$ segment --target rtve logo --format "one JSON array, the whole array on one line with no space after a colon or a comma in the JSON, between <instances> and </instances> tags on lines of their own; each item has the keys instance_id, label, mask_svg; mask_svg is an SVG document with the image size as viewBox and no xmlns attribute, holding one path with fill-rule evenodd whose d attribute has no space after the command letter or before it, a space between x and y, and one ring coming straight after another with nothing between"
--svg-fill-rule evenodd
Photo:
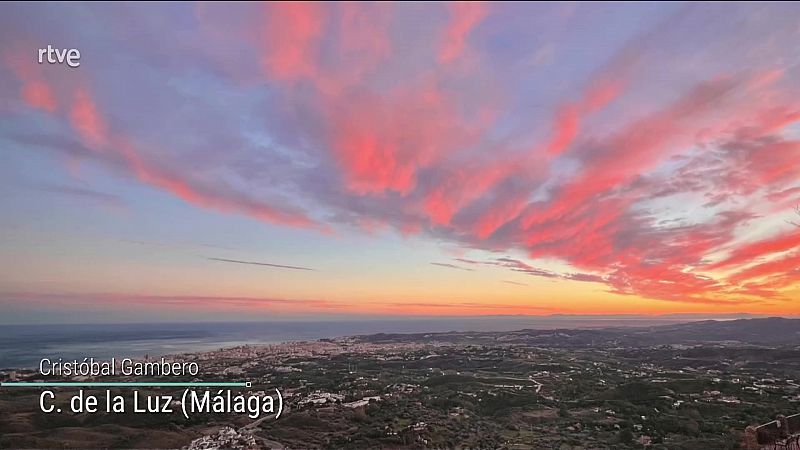
<instances>
[{"instance_id":1,"label":"rtve logo","mask_svg":"<svg viewBox=\"0 0 800 450\"><path fill-rule=\"evenodd\" d=\"M80 51L76 49L54 49L49 43L46 48L42 48L38 49L38 63L42 65L45 61L50 64L65 64L71 68L80 67Z\"/></svg>"}]
</instances>

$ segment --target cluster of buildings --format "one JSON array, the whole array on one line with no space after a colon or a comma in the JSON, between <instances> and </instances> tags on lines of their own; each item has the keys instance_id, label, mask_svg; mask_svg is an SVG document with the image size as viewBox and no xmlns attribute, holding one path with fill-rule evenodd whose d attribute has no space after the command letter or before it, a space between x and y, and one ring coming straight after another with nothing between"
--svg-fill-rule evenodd
<instances>
[{"instance_id":1,"label":"cluster of buildings","mask_svg":"<svg viewBox=\"0 0 800 450\"><path fill-rule=\"evenodd\" d=\"M223 427L216 433L193 440L184 450L255 450L261 449L255 437L249 433L238 431L230 427Z\"/></svg>"}]
</instances>

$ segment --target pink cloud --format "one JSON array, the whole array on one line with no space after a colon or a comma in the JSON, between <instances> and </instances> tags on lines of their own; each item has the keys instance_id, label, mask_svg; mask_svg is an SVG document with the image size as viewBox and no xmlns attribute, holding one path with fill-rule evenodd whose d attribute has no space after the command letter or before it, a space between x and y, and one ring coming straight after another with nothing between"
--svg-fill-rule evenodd
<instances>
[{"instance_id":1,"label":"pink cloud","mask_svg":"<svg viewBox=\"0 0 800 450\"><path fill-rule=\"evenodd\" d=\"M364 93L339 99L345 103L337 105L331 116L333 132L332 145L345 176L346 185L349 190L362 194L378 194L388 190L406 194L416 187L418 171L434 164L445 155L468 145L470 133L455 110L447 94L433 83L425 83L419 86L403 87L383 95Z\"/></svg>"},{"instance_id":2,"label":"pink cloud","mask_svg":"<svg viewBox=\"0 0 800 450\"><path fill-rule=\"evenodd\" d=\"M57 102L50 86L45 82L41 80L32 80L24 83L22 90L22 97L30 106L42 109L49 112L54 112L57 107Z\"/></svg>"},{"instance_id":3,"label":"pink cloud","mask_svg":"<svg viewBox=\"0 0 800 450\"><path fill-rule=\"evenodd\" d=\"M58 107L58 102L51 85L45 80L40 66L31 62L27 57L26 53L20 50L16 50L6 49L2 54L2 60L7 67L9 67L16 77L21 82L20 95L23 100L28 106L46 111L51 113L55 112Z\"/></svg>"},{"instance_id":4,"label":"pink cloud","mask_svg":"<svg viewBox=\"0 0 800 450\"><path fill-rule=\"evenodd\" d=\"M70 120L73 126L88 145L94 149L100 149L107 144L107 125L104 120L99 114L96 106L93 100L85 89L80 89L75 92L75 97L70 109Z\"/></svg>"},{"instance_id":5,"label":"pink cloud","mask_svg":"<svg viewBox=\"0 0 800 450\"><path fill-rule=\"evenodd\" d=\"M482 2L455 2L447 4L451 16L450 22L444 32L444 38L443 43L440 49L438 58L440 63L449 63L459 58L466 48L466 41L469 35L476 26L483 20L487 13L487 5Z\"/></svg>"},{"instance_id":6,"label":"pink cloud","mask_svg":"<svg viewBox=\"0 0 800 450\"><path fill-rule=\"evenodd\" d=\"M318 72L317 62L320 39L323 33L324 19L323 4L311 2L280 2L263 6L265 11L265 25L263 29L263 43L269 50L262 59L262 65L269 76L284 80L293 80L314 77Z\"/></svg>"},{"instance_id":7,"label":"pink cloud","mask_svg":"<svg viewBox=\"0 0 800 450\"><path fill-rule=\"evenodd\" d=\"M580 102L574 103L568 103L560 107L556 116L553 135L545 151L550 155L559 155L568 149L578 135L580 123L583 117L605 107L609 103L621 94L621 83L602 80L589 88Z\"/></svg>"},{"instance_id":8,"label":"pink cloud","mask_svg":"<svg viewBox=\"0 0 800 450\"><path fill-rule=\"evenodd\" d=\"M481 3L452 3L446 15L424 15L401 4L351 4L292 3L258 6L255 22L228 35L209 11L202 11L203 30L221 47L199 63L186 63L220 89L221 110L245 97L243 118L230 127L232 156L218 152L206 157L222 166L217 170L195 170L193 146L207 137L205 129L185 148L173 152L156 137L129 132L125 108L114 108L106 85L76 76L55 86L35 69L10 68L20 85L20 104L46 111L63 121L94 157L155 188L202 208L293 226L324 229L345 224L373 232L390 226L404 234L422 233L467 248L522 251L532 259L547 258L569 266L562 274L537 269L538 263L504 261L504 268L553 278L604 283L611 292L672 301L719 303L774 299L795 282L793 245L798 245L794 231L777 230L772 237L754 242L742 231L797 198L800 169L800 145L789 128L800 119L795 69L781 58L779 26L740 30L741 16L724 16L713 24L729 34L699 29L692 10L643 33L605 60L586 58L545 67L515 66L533 33L521 29L507 30L512 14ZM254 50L257 54L252 70L259 82L243 86L217 63ZM242 187L279 185L314 215L277 196L265 198ZM699 45L688 45L685 31L697 32ZM780 202L767 211L761 205L768 200ZM175 95L193 106L192 97ZM262 156L269 164L254 164Z\"/></svg>"},{"instance_id":9,"label":"pink cloud","mask_svg":"<svg viewBox=\"0 0 800 450\"><path fill-rule=\"evenodd\" d=\"M191 204L227 213L242 214L266 222L306 228L315 228L329 233L330 229L327 225L318 223L301 211L287 207L275 207L228 188L222 183L210 186L182 172L170 169L167 164L145 155L131 137L120 134L114 135L110 133L108 123L99 110L89 90L85 86L74 89L74 99L67 114L69 122L82 141L100 158L123 168L142 182L163 190Z\"/></svg>"}]
</instances>

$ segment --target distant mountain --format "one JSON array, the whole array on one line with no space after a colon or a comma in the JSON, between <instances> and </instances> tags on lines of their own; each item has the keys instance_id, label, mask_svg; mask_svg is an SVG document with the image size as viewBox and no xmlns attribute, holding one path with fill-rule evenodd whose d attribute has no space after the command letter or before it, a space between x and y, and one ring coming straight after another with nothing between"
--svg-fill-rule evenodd
<instances>
[{"instance_id":1,"label":"distant mountain","mask_svg":"<svg viewBox=\"0 0 800 450\"><path fill-rule=\"evenodd\" d=\"M776 317L765 318L743 319L720 321L712 320L651 327L647 334L654 338L665 343L713 342L724 341L737 341L755 344L800 344L800 319L791 319Z\"/></svg>"},{"instance_id":2,"label":"distant mountain","mask_svg":"<svg viewBox=\"0 0 800 450\"><path fill-rule=\"evenodd\" d=\"M503 331L428 333L421 334L384 333L358 337L367 342L454 342L480 344L501 342L511 344L519 344L565 348L574 348L604 346L648 347L663 345L680 344L690 345L729 342L736 342L752 345L800 345L800 319L792 319L772 317L766 318L723 320L709 320L644 327L615 327L588 329L572 329L568 328L548 329L526 329L514 331Z\"/></svg>"}]
</instances>

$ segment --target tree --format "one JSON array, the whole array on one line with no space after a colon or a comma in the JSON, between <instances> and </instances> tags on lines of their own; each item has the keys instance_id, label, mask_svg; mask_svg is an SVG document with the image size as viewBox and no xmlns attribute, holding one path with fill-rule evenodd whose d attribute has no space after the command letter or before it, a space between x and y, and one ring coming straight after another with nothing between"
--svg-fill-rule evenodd
<instances>
[{"instance_id":1,"label":"tree","mask_svg":"<svg viewBox=\"0 0 800 450\"><path fill-rule=\"evenodd\" d=\"M789 222L789 223L795 226L800 228L800 222L790 221ZM799 217L800 215L800 205L799 205L795 207L795 211Z\"/></svg>"},{"instance_id":2,"label":"tree","mask_svg":"<svg viewBox=\"0 0 800 450\"><path fill-rule=\"evenodd\" d=\"M621 430L618 436L619 441L624 444L628 444L632 442L633 440L633 435L632 431L628 428L623 428L625 429Z\"/></svg>"}]
</instances>

